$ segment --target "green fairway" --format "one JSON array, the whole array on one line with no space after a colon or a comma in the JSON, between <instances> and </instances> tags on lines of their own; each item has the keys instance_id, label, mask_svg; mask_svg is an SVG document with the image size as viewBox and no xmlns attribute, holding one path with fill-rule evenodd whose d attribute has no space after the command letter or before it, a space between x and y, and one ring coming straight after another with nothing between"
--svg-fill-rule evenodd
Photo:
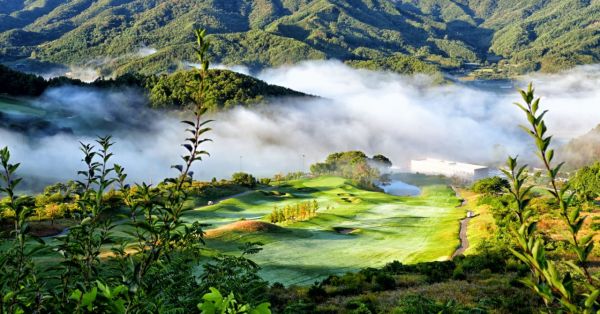
<instances>
[{"instance_id":1,"label":"green fairway","mask_svg":"<svg viewBox=\"0 0 600 314\"><path fill-rule=\"evenodd\" d=\"M0 96L0 113L4 112L7 113L13 113L29 115L36 116L42 116L45 114L44 110L37 108L32 107L25 101L17 99Z\"/></svg>"},{"instance_id":2,"label":"green fairway","mask_svg":"<svg viewBox=\"0 0 600 314\"><path fill-rule=\"evenodd\" d=\"M223 201L218 204L199 208L187 215L188 222L199 221L219 226L244 219L265 221L275 205L280 206L316 199L320 205L318 216L306 221L279 226L285 227L269 232L250 232L233 229L209 238L207 244L209 248L229 252L236 252L240 242L259 241L264 243L264 250L251 258L263 267L262 275L268 280L291 284L305 284L331 274L355 271L365 267L378 267L395 260L407 263L448 259L459 244L458 235L459 221L464 215L464 209L455 207L460 203L452 190L444 185L425 185L419 197L401 197L358 189L343 179L332 176L288 182L280 186L275 185L269 190L249 192L239 197Z\"/></svg>"}]
</instances>

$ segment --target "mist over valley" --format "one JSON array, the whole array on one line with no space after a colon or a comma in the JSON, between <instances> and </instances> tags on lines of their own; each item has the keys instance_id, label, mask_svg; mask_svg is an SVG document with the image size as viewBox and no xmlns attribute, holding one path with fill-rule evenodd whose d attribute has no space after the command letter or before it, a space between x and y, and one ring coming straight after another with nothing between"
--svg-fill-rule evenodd
<instances>
[{"instance_id":1,"label":"mist over valley","mask_svg":"<svg viewBox=\"0 0 600 314\"><path fill-rule=\"evenodd\" d=\"M174 0L0 0L0 314L35 313L361 314L446 313L600 313L600 0Z\"/></svg>"}]
</instances>

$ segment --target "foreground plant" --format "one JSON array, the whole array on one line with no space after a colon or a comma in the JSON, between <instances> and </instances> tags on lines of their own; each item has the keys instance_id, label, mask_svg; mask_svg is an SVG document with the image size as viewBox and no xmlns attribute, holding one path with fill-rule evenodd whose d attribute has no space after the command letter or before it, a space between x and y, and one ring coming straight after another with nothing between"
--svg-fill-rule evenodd
<instances>
[{"instance_id":1,"label":"foreground plant","mask_svg":"<svg viewBox=\"0 0 600 314\"><path fill-rule=\"evenodd\" d=\"M141 299L144 295L143 291L151 287L155 283L147 282L146 278L154 265L164 259L170 260L175 252L183 250L196 251L197 247L203 243L203 237L202 224L195 222L190 226L185 223L182 218L186 210L185 203L188 198L187 189L193 179L193 173L191 169L194 163L201 160L203 155L209 155L206 151L201 149L201 144L211 140L202 136L211 129L206 126L211 120L203 121L202 118L206 110L204 106L204 97L206 90L204 82L209 65L206 55L208 48L208 43L205 38L205 31L196 29L197 45L196 51L201 67L198 71L199 85L193 95L193 119L181 121L187 126L186 131L187 137L183 146L187 152L181 157L184 163L171 167L178 170L178 177L166 179L158 188L154 188L144 183L136 186L134 195L123 183L125 177L122 167L117 169L125 198L132 210L131 223L135 230L131 233L136 240L135 249L138 254L134 257L130 257L131 263L131 276L127 283L132 291ZM140 219L135 218L137 214L143 215Z\"/></svg>"},{"instance_id":2,"label":"foreground plant","mask_svg":"<svg viewBox=\"0 0 600 314\"><path fill-rule=\"evenodd\" d=\"M22 180L15 174L21 164L11 164L10 159L10 152L6 146L0 150L0 176L3 184L0 184L0 193L8 194L8 201L4 209L14 213L14 227L12 241L1 241L0 246L4 247L0 255L0 313L23 312L25 308L37 309L41 307L41 288L32 259L33 255L44 247L39 245L28 245L28 241L33 238L29 235L29 226L27 219L33 211L31 204L32 198L25 196L16 196L16 189Z\"/></svg>"},{"instance_id":3,"label":"foreground plant","mask_svg":"<svg viewBox=\"0 0 600 314\"><path fill-rule=\"evenodd\" d=\"M550 148L553 136L547 135L547 129L544 119L547 110L540 112L539 107L540 99L535 97L533 88L530 83L527 90L520 91L524 104L515 104L525 113L529 124L521 127L534 139L537 150L536 153L543 165L547 173L550 187L546 189L555 200L559 209L561 218L567 227L568 235L568 249L577 259L563 261L568 270L562 271L558 269L565 269L556 262L549 259L546 253L546 248L548 244L540 234L537 228L538 221L535 217L534 212L529 205L531 198L531 191L533 187L525 184L527 176L525 172L527 165L519 166L516 157L509 157L507 164L507 169L503 171L511 182L510 192L515 202L514 210L517 220L517 226L513 232L518 248L511 249L512 253L530 268L531 276L522 282L542 297L547 307L552 308L557 306L570 313L600 313L600 307L598 301L600 294L600 280L589 272L588 261L594 246L593 238L594 232L583 237L581 233L582 227L587 217L581 215L581 208L572 201L576 198L575 192L571 191L568 183L559 183L558 176L563 163L554 164L554 150Z\"/></svg>"},{"instance_id":4,"label":"foreground plant","mask_svg":"<svg viewBox=\"0 0 600 314\"><path fill-rule=\"evenodd\" d=\"M233 293L230 293L226 298L215 288L211 287L210 292L205 294L203 297L203 302L197 305L202 314L271 314L269 303L262 303L255 307L248 304L240 304L236 299Z\"/></svg>"},{"instance_id":5,"label":"foreground plant","mask_svg":"<svg viewBox=\"0 0 600 314\"><path fill-rule=\"evenodd\" d=\"M71 227L65 236L59 237L60 243L56 249L63 258L61 263L62 271L60 279L62 287L58 298L65 304L74 303L74 308L80 308L84 301L82 293L79 299L73 298L73 291L86 291L95 287L96 280L100 279L102 267L100 256L104 246L112 242L110 232L115 226L109 216L105 214L109 208L104 200L105 191L117 180L113 177L114 167L110 164L110 160L113 155L109 148L114 144L109 136L96 139L96 145L82 143L80 148L84 155L83 161L87 168L77 173L84 178L76 183L79 185L78 200L79 214L77 215L79 223Z\"/></svg>"}]
</instances>

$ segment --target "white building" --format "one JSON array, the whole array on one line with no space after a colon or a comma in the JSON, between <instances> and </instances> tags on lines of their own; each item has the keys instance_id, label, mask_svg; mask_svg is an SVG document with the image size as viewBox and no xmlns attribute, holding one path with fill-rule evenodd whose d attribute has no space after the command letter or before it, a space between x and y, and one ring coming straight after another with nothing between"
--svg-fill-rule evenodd
<instances>
[{"instance_id":1,"label":"white building","mask_svg":"<svg viewBox=\"0 0 600 314\"><path fill-rule=\"evenodd\" d=\"M449 177L457 177L470 180L476 180L490 176L490 169L485 166L442 160L428 158L421 160L411 160L410 168L412 173L419 173L433 175L443 175Z\"/></svg>"}]
</instances>

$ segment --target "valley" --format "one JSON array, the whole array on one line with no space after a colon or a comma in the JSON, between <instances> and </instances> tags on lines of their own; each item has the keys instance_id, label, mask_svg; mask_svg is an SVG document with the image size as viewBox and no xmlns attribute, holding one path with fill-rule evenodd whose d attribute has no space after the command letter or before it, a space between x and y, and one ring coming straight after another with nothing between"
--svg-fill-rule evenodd
<instances>
[{"instance_id":1,"label":"valley","mask_svg":"<svg viewBox=\"0 0 600 314\"><path fill-rule=\"evenodd\" d=\"M40 313L357 314L427 314L600 313L600 2L596 0L255 0L96 0L0 0L0 314Z\"/></svg>"}]
</instances>

